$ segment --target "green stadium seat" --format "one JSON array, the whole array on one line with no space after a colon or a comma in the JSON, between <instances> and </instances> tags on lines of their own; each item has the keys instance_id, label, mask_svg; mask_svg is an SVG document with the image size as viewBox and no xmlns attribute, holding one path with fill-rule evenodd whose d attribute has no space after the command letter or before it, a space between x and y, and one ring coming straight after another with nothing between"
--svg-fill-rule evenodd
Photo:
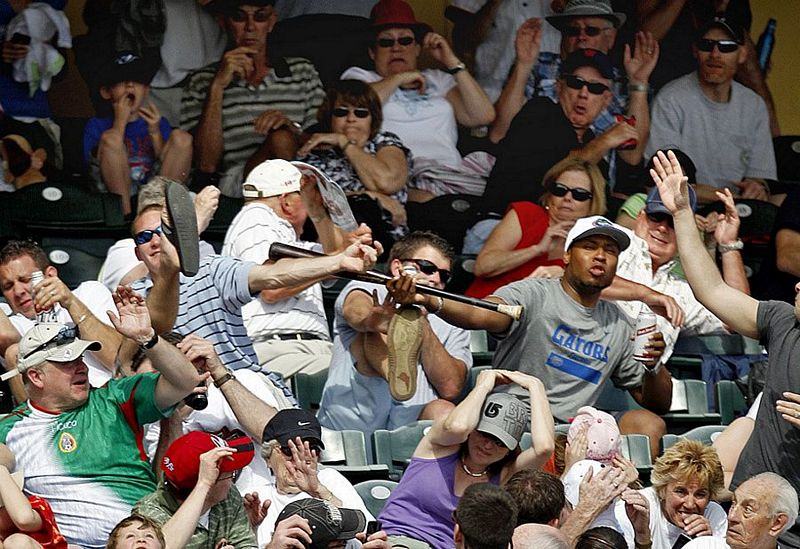
<instances>
[{"instance_id":1,"label":"green stadium seat","mask_svg":"<svg viewBox=\"0 0 800 549\"><path fill-rule=\"evenodd\" d=\"M108 249L114 244L115 240L106 238L63 238L46 236L42 238L40 243L52 265L57 269L59 278L71 289L75 289L80 283L91 280L97 280L101 268L105 260Z\"/></svg>"},{"instance_id":2,"label":"green stadium seat","mask_svg":"<svg viewBox=\"0 0 800 549\"><path fill-rule=\"evenodd\" d=\"M380 479L388 479L388 467L382 464L378 465L370 464L367 455L366 441L363 432L353 430L335 431L322 427L322 438L325 448L320 456L320 463L338 471L352 483L365 480Z\"/></svg>"},{"instance_id":3,"label":"green stadium seat","mask_svg":"<svg viewBox=\"0 0 800 549\"><path fill-rule=\"evenodd\" d=\"M695 440L703 443L709 445L713 442L714 434L723 432L725 425L703 425L690 430L680 435L668 434L662 437L662 451L667 449L682 439L686 439Z\"/></svg>"},{"instance_id":4,"label":"green stadium seat","mask_svg":"<svg viewBox=\"0 0 800 549\"><path fill-rule=\"evenodd\" d=\"M359 495L367 508L374 517L377 518L393 490L397 487L398 483L390 480L369 480L354 485L355 490Z\"/></svg>"},{"instance_id":5,"label":"green stadium seat","mask_svg":"<svg viewBox=\"0 0 800 549\"><path fill-rule=\"evenodd\" d=\"M649 472L652 468L652 456L650 446L649 437L641 434L628 434L621 437L620 451L625 458L634 462L641 475L649 476Z\"/></svg>"},{"instance_id":6,"label":"green stadium seat","mask_svg":"<svg viewBox=\"0 0 800 549\"><path fill-rule=\"evenodd\" d=\"M328 371L324 370L313 374L297 373L292 378L292 385L294 394L301 408L314 412L319 409L321 401L323 389L328 376Z\"/></svg>"},{"instance_id":7,"label":"green stadium seat","mask_svg":"<svg viewBox=\"0 0 800 549\"><path fill-rule=\"evenodd\" d=\"M376 464L384 464L389 468L389 478L399 480L408 464L418 444L433 422L429 420L422 420L391 430L378 430L373 433L373 440L374 460Z\"/></svg>"},{"instance_id":8,"label":"green stadium seat","mask_svg":"<svg viewBox=\"0 0 800 549\"><path fill-rule=\"evenodd\" d=\"M470 348L473 360L473 366L482 366L491 365L494 354L494 352L489 350L488 345L488 333L484 330L472 330L470 333L471 337L470 342Z\"/></svg>"},{"instance_id":9,"label":"green stadium seat","mask_svg":"<svg viewBox=\"0 0 800 549\"><path fill-rule=\"evenodd\" d=\"M717 407L719 411L722 425L729 425L737 417L746 413L749 408L744 395L735 382L730 380L721 380L716 383L715 388L717 403Z\"/></svg>"}]
</instances>

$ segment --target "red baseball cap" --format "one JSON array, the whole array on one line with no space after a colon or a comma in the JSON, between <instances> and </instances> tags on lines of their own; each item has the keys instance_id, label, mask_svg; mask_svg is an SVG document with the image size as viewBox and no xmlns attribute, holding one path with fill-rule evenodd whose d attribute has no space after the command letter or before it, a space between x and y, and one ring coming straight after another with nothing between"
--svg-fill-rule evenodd
<instances>
[{"instance_id":1,"label":"red baseball cap","mask_svg":"<svg viewBox=\"0 0 800 549\"><path fill-rule=\"evenodd\" d=\"M407 27L412 29L418 36L422 36L428 32L432 31L431 26L417 20L411 6L405 0L381 0L373 6L370 15L371 22L373 27L378 29L396 27Z\"/></svg>"},{"instance_id":2,"label":"red baseball cap","mask_svg":"<svg viewBox=\"0 0 800 549\"><path fill-rule=\"evenodd\" d=\"M220 473L230 472L240 470L250 463L254 455L254 446L252 440L246 436L241 436L227 440L215 435L201 431L193 431L175 440L169 447L161 464L166 480L180 490L191 490L195 485L198 478L201 455L217 447L230 447L237 451L231 455L219 461L219 466Z\"/></svg>"}]
</instances>

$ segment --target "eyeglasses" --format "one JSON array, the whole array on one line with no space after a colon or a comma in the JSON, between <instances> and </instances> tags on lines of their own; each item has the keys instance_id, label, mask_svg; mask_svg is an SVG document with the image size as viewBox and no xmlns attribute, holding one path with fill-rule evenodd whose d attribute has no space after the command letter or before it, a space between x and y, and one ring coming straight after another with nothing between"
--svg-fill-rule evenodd
<instances>
[{"instance_id":1,"label":"eyeglasses","mask_svg":"<svg viewBox=\"0 0 800 549\"><path fill-rule=\"evenodd\" d=\"M669 214L664 212L656 212L652 213L646 213L646 216L649 221L658 224L665 222L671 227L675 228L674 227L673 217Z\"/></svg>"},{"instance_id":2,"label":"eyeglasses","mask_svg":"<svg viewBox=\"0 0 800 549\"><path fill-rule=\"evenodd\" d=\"M215 482L219 482L230 479L235 483L238 479L241 473L241 469L238 469L225 476L220 475L217 479L218 480Z\"/></svg>"},{"instance_id":3,"label":"eyeglasses","mask_svg":"<svg viewBox=\"0 0 800 549\"><path fill-rule=\"evenodd\" d=\"M557 181L555 182L551 182L547 185L547 189L551 195L558 197L564 197L567 193L571 193L573 199L579 202L584 202L593 198L593 193L588 190L580 188L571 188Z\"/></svg>"},{"instance_id":4,"label":"eyeglasses","mask_svg":"<svg viewBox=\"0 0 800 549\"><path fill-rule=\"evenodd\" d=\"M568 26L563 29L563 31L566 35L570 37L579 37L583 31L588 37L595 37L599 35L603 31L612 29L614 27L605 27L587 26L583 27L577 26Z\"/></svg>"},{"instance_id":5,"label":"eyeglasses","mask_svg":"<svg viewBox=\"0 0 800 549\"><path fill-rule=\"evenodd\" d=\"M163 227L159 226L152 230L144 230L139 232L134 235L134 241L136 245L142 245L150 242L155 235L162 236L162 228Z\"/></svg>"},{"instance_id":6,"label":"eyeglasses","mask_svg":"<svg viewBox=\"0 0 800 549\"><path fill-rule=\"evenodd\" d=\"M357 118L364 119L370 116L370 111L366 108L357 108L335 107L332 112L333 117L340 118L347 117L351 111Z\"/></svg>"},{"instance_id":7,"label":"eyeglasses","mask_svg":"<svg viewBox=\"0 0 800 549\"><path fill-rule=\"evenodd\" d=\"M404 36L396 39L394 38L377 38L377 45L382 48L388 48L393 47L397 43L403 46L408 46L412 44L416 41L415 37L409 36Z\"/></svg>"},{"instance_id":8,"label":"eyeglasses","mask_svg":"<svg viewBox=\"0 0 800 549\"><path fill-rule=\"evenodd\" d=\"M732 40L715 40L702 38L695 43L698 50L705 52L712 52L715 46L716 46L720 53L731 53L737 51L740 45L740 44Z\"/></svg>"},{"instance_id":9,"label":"eyeglasses","mask_svg":"<svg viewBox=\"0 0 800 549\"><path fill-rule=\"evenodd\" d=\"M266 10L260 10L252 13L253 22L267 22L272 16L273 12ZM237 10L229 13L228 16L233 22L246 22L249 16L248 12L241 10Z\"/></svg>"},{"instance_id":10,"label":"eyeglasses","mask_svg":"<svg viewBox=\"0 0 800 549\"><path fill-rule=\"evenodd\" d=\"M416 264L421 272L429 276L438 273L441 283L446 285L451 276L451 271L445 269L441 269L435 264L429 260L412 258L400 259L401 262L412 262Z\"/></svg>"},{"instance_id":11,"label":"eyeglasses","mask_svg":"<svg viewBox=\"0 0 800 549\"><path fill-rule=\"evenodd\" d=\"M575 90L580 90L585 86L592 95L601 95L610 89L609 87L604 84L597 82L590 82L571 74L566 74L561 76L568 87Z\"/></svg>"}]
</instances>

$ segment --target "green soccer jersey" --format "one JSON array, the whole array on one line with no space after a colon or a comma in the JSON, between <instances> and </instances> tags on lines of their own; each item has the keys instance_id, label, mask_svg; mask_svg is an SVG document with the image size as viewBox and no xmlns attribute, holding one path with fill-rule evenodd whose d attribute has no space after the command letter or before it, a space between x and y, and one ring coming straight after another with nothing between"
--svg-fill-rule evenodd
<instances>
[{"instance_id":1,"label":"green soccer jersey","mask_svg":"<svg viewBox=\"0 0 800 549\"><path fill-rule=\"evenodd\" d=\"M164 415L155 402L155 387L159 374L149 373L110 381L104 387L91 389L86 403L75 409L61 413L53 413L36 407L29 402L22 404L0 422L0 442L5 443L16 456L17 467L25 472L25 492L43 497L50 503L61 531L70 543L91 548L105 547L108 535L115 525L129 514L133 504L156 488L155 478L143 448L143 425L160 420Z\"/></svg>"}]
</instances>

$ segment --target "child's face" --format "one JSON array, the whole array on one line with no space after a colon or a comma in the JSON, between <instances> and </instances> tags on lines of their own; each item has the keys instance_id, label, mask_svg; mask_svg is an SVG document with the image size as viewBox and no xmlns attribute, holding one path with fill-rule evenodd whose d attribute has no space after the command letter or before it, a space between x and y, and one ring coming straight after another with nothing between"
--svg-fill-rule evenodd
<instances>
[{"instance_id":1,"label":"child's face","mask_svg":"<svg viewBox=\"0 0 800 549\"><path fill-rule=\"evenodd\" d=\"M125 100L130 108L131 114L129 120L133 120L139 117L139 109L144 102L149 91L149 86L138 82L128 81L124 81L113 85L101 88L101 96L105 99L113 104Z\"/></svg>"},{"instance_id":2,"label":"child's face","mask_svg":"<svg viewBox=\"0 0 800 549\"><path fill-rule=\"evenodd\" d=\"M151 528L143 526L141 523L133 523L121 529L118 533L116 549L162 549L161 544L156 533Z\"/></svg>"}]
</instances>

